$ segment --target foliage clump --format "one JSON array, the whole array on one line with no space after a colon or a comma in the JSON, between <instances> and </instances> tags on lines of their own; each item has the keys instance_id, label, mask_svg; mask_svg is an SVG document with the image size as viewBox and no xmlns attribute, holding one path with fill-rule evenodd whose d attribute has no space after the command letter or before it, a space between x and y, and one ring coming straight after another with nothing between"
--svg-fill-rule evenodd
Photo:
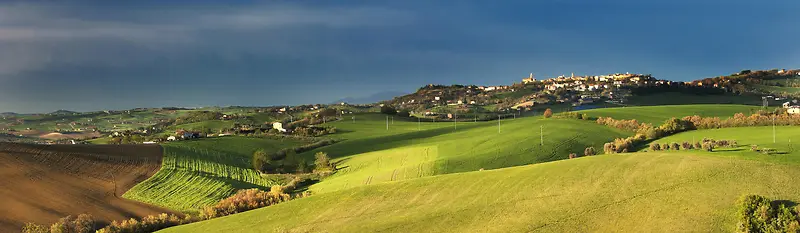
<instances>
[{"instance_id":1,"label":"foliage clump","mask_svg":"<svg viewBox=\"0 0 800 233\"><path fill-rule=\"evenodd\" d=\"M545 118L551 118L553 115L552 109L548 108L544 111L543 116Z\"/></svg>"},{"instance_id":2,"label":"foliage clump","mask_svg":"<svg viewBox=\"0 0 800 233\"><path fill-rule=\"evenodd\" d=\"M746 195L741 198L739 205L739 219L737 231L742 232L800 232L800 216L797 205L793 208L787 205L789 203L778 201L773 201L765 197L757 195Z\"/></svg>"},{"instance_id":3,"label":"foliage clump","mask_svg":"<svg viewBox=\"0 0 800 233\"><path fill-rule=\"evenodd\" d=\"M276 185L271 188L271 191L267 192L256 189L239 190L235 195L222 200L216 205L204 208L201 214L201 219L209 219L233 214L280 203L291 199L290 195L286 194L280 185Z\"/></svg>"}]
</instances>

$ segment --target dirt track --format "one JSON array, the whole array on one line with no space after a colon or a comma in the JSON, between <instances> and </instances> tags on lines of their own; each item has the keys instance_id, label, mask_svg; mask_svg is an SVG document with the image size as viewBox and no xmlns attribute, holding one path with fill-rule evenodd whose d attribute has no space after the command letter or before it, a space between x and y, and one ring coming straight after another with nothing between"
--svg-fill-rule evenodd
<instances>
[{"instance_id":1,"label":"dirt track","mask_svg":"<svg viewBox=\"0 0 800 233\"><path fill-rule=\"evenodd\" d=\"M168 210L137 202L120 198L123 193L139 182L155 174L160 169L162 154L161 146L154 145L34 145L7 143L0 143L0 232L18 232L26 221L49 225L61 217L83 213L92 214L96 219L106 222L167 212Z\"/></svg>"}]
</instances>

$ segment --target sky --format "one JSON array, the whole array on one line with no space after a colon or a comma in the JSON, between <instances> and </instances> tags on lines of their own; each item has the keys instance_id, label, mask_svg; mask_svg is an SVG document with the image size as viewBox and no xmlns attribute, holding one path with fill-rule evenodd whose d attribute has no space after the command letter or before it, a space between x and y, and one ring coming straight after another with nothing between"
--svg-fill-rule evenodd
<instances>
[{"instance_id":1,"label":"sky","mask_svg":"<svg viewBox=\"0 0 800 233\"><path fill-rule=\"evenodd\" d=\"M403 1L366 1L129 1L38 1L0 2L0 112L48 112L60 109L86 111L143 107L258 106L330 103L339 99L378 96L382 93L412 92L425 84L509 85L532 73L539 79L563 74L590 75L624 72L651 74L659 78L684 81L729 74L745 69L800 68L800 1L613 0Z\"/></svg>"}]
</instances>

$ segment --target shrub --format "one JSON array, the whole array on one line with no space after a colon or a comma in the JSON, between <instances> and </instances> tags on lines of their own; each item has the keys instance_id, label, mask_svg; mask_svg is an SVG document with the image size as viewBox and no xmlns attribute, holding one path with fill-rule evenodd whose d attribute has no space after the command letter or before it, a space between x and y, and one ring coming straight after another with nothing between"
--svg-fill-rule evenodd
<instances>
[{"instance_id":1,"label":"shrub","mask_svg":"<svg viewBox=\"0 0 800 233\"><path fill-rule=\"evenodd\" d=\"M696 149L702 149L702 143L700 142L696 142L693 144L693 148Z\"/></svg>"},{"instance_id":2,"label":"shrub","mask_svg":"<svg viewBox=\"0 0 800 233\"><path fill-rule=\"evenodd\" d=\"M28 222L22 228L22 233L48 233L51 231L46 226Z\"/></svg>"},{"instance_id":3,"label":"shrub","mask_svg":"<svg viewBox=\"0 0 800 233\"><path fill-rule=\"evenodd\" d=\"M688 150L693 149L692 146L693 145L689 142L684 141L684 142L681 143L681 148L684 150Z\"/></svg>"},{"instance_id":4,"label":"shrub","mask_svg":"<svg viewBox=\"0 0 800 233\"><path fill-rule=\"evenodd\" d=\"M680 146L681 147L678 143L674 142L670 144L670 148L673 150L680 150Z\"/></svg>"},{"instance_id":5,"label":"shrub","mask_svg":"<svg viewBox=\"0 0 800 233\"><path fill-rule=\"evenodd\" d=\"M332 163L331 165L330 159L327 154L328 153L322 152L317 152L315 155L315 172L319 172L330 171L336 170Z\"/></svg>"},{"instance_id":6,"label":"shrub","mask_svg":"<svg viewBox=\"0 0 800 233\"><path fill-rule=\"evenodd\" d=\"M553 114L552 110L549 108L547 108L544 112L543 114L544 118L551 118Z\"/></svg>"},{"instance_id":7,"label":"shrub","mask_svg":"<svg viewBox=\"0 0 800 233\"><path fill-rule=\"evenodd\" d=\"M585 147L584 154L585 156L589 156L596 155L596 151L595 151L594 147L587 147L586 149Z\"/></svg>"},{"instance_id":8,"label":"shrub","mask_svg":"<svg viewBox=\"0 0 800 233\"><path fill-rule=\"evenodd\" d=\"M774 201L762 196L754 195L746 195L741 198L739 202L739 220L737 228L738 232L796 232L800 231L800 217L797 208L793 209L780 202Z\"/></svg>"},{"instance_id":9,"label":"shrub","mask_svg":"<svg viewBox=\"0 0 800 233\"><path fill-rule=\"evenodd\" d=\"M702 148L702 149L710 152L714 150L715 144L710 142L705 142L707 143L703 143Z\"/></svg>"},{"instance_id":10,"label":"shrub","mask_svg":"<svg viewBox=\"0 0 800 233\"><path fill-rule=\"evenodd\" d=\"M190 223L198 220L187 216L182 218L172 214L163 213L158 215L153 215L147 216L139 220L133 218L121 221L114 221L109 225L104 228L97 231L99 233L121 233L136 232L134 233L143 232L153 232L170 227Z\"/></svg>"},{"instance_id":11,"label":"shrub","mask_svg":"<svg viewBox=\"0 0 800 233\"><path fill-rule=\"evenodd\" d=\"M661 150L661 146L657 143L651 143L649 146L650 150L653 151L657 151Z\"/></svg>"},{"instance_id":12,"label":"shrub","mask_svg":"<svg viewBox=\"0 0 800 233\"><path fill-rule=\"evenodd\" d=\"M608 142L610 143L605 143L603 149L604 147L604 153L609 154L614 153L616 149L614 145L614 143L612 143Z\"/></svg>"},{"instance_id":13,"label":"shrub","mask_svg":"<svg viewBox=\"0 0 800 233\"><path fill-rule=\"evenodd\" d=\"M216 205L204 208L200 216L204 219L209 219L242 212L275 204L290 200L290 195L283 193L283 188L280 186L273 186L270 192L266 192L256 189L239 190L235 195L222 200Z\"/></svg>"},{"instance_id":14,"label":"shrub","mask_svg":"<svg viewBox=\"0 0 800 233\"><path fill-rule=\"evenodd\" d=\"M573 159L577 157L577 154L575 153L570 153L569 155L569 159Z\"/></svg>"},{"instance_id":15,"label":"shrub","mask_svg":"<svg viewBox=\"0 0 800 233\"><path fill-rule=\"evenodd\" d=\"M56 233L89 233L94 232L94 221L92 216L87 214L81 214L76 218L72 216L68 216L61 218L56 222L49 227L49 232ZM34 227L35 230L41 230L38 228ZM23 227L23 231L25 230Z\"/></svg>"},{"instance_id":16,"label":"shrub","mask_svg":"<svg viewBox=\"0 0 800 233\"><path fill-rule=\"evenodd\" d=\"M751 145L751 148L750 148L752 152L759 152L759 149L757 145Z\"/></svg>"},{"instance_id":17,"label":"shrub","mask_svg":"<svg viewBox=\"0 0 800 233\"><path fill-rule=\"evenodd\" d=\"M662 143L662 148L665 150L669 150L670 148L670 144L666 143L664 143L663 145Z\"/></svg>"}]
</instances>

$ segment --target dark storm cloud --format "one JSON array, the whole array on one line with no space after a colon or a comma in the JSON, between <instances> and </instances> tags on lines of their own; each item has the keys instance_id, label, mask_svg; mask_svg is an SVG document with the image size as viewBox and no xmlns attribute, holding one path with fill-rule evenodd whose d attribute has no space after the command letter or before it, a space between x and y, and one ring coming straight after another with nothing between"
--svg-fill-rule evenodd
<instances>
[{"instance_id":1,"label":"dark storm cloud","mask_svg":"<svg viewBox=\"0 0 800 233\"><path fill-rule=\"evenodd\" d=\"M346 97L358 97L386 91L411 91L426 83L507 84L530 72L542 77L571 73L590 74L617 72L651 73L662 78L686 80L735 72L740 69L764 69L796 66L800 61L800 46L795 42L800 34L796 29L798 3L791 1L756 2L732 1L654 1L508 1L503 3L476 1L461 2L397 1L332 2L310 5L281 2L237 2L232 4L187 1L164 4L157 2L116 3L106 2L0 4L0 111L49 111L57 109L87 110L161 106L248 105L325 103Z\"/></svg>"}]
</instances>

